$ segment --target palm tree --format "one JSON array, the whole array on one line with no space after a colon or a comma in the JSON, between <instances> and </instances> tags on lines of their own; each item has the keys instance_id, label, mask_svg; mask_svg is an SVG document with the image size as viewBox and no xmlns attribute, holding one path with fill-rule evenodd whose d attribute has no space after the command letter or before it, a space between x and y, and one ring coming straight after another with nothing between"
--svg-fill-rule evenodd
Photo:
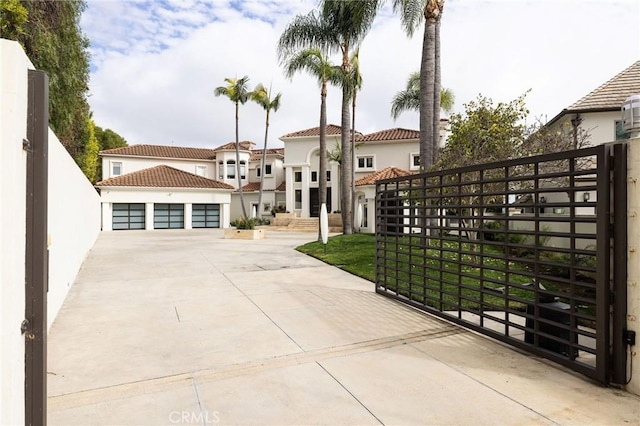
<instances>
[{"instance_id":1,"label":"palm tree","mask_svg":"<svg viewBox=\"0 0 640 426\"><path fill-rule=\"evenodd\" d=\"M227 96L235 105L235 133L236 141L235 145L236 155L236 174L238 182L238 188L243 215L243 216L248 218L245 205L242 188L242 182L240 170L239 137L239 131L238 127L239 121L239 105L244 103L248 100L250 91L249 92L248 85L249 77L245 75L242 79L229 78L225 78L226 86L217 87L214 91L215 96Z\"/></svg>"},{"instance_id":2,"label":"palm tree","mask_svg":"<svg viewBox=\"0 0 640 426\"><path fill-rule=\"evenodd\" d=\"M412 72L408 78L405 90L396 93L392 101L391 110L391 116L396 120L404 111L414 111L419 112L420 108L420 72ZM448 114L452 112L455 99L455 95L450 89L444 88L440 88L440 106L441 110ZM434 139L433 144L434 157L439 147L439 121L438 126L434 128L434 132L438 137ZM433 157L432 163L436 160Z\"/></svg>"},{"instance_id":3,"label":"palm tree","mask_svg":"<svg viewBox=\"0 0 640 426\"><path fill-rule=\"evenodd\" d=\"M352 162L355 160L355 156L354 152L356 143L355 140L355 119L357 92L362 88L362 76L360 71L359 56L359 48L355 50L355 51L350 60L351 64L351 71L349 81L350 86L351 84L352 96L352 106L351 117L352 121L351 128L351 140L350 145ZM351 178L351 188L352 208L351 212L352 218L352 222L355 228L355 206L356 202L355 197L355 171L352 165Z\"/></svg>"},{"instance_id":4,"label":"palm tree","mask_svg":"<svg viewBox=\"0 0 640 426\"><path fill-rule=\"evenodd\" d=\"M394 0L393 5L395 11L399 11L401 15L401 21L408 35L412 36L415 30L424 22L424 29L420 75L420 151L421 167L423 171L429 169L433 160L434 146L437 146L439 133L438 129L440 109L440 97L435 95L440 92L440 37L439 33L441 17L443 12L445 0Z\"/></svg>"},{"instance_id":5,"label":"palm tree","mask_svg":"<svg viewBox=\"0 0 640 426\"><path fill-rule=\"evenodd\" d=\"M392 118L397 119L404 111L412 111L419 112L420 102L420 72L412 72L409 77L405 89L396 93L392 101L391 112ZM449 88L441 88L440 93L440 104L441 110L448 114L452 113L455 100L455 95Z\"/></svg>"},{"instance_id":6,"label":"palm tree","mask_svg":"<svg viewBox=\"0 0 640 426\"><path fill-rule=\"evenodd\" d=\"M281 94L280 92L271 100L271 91L266 89L262 84L258 84L250 96L252 100L262 106L266 112L265 130L265 134L262 158L260 168L260 185L258 203L258 215L261 215L260 210L262 207L263 190L265 171L265 167L267 152L268 133L269 125L269 120L271 109L276 113L280 106Z\"/></svg>"},{"instance_id":7,"label":"palm tree","mask_svg":"<svg viewBox=\"0 0 640 426\"><path fill-rule=\"evenodd\" d=\"M382 2L377 0L323 0L320 9L320 13L311 12L307 15L298 15L285 29L279 40L278 51L280 56L285 57L292 51L308 48L318 48L323 52L331 53L338 52L342 55L342 70L345 76L349 75L350 68L349 55L351 51L359 45L370 28L375 17L377 11ZM344 159L341 170L341 194L343 229L343 233L348 234L353 233L353 224L351 218L352 201L351 192L351 177L353 166L351 155L349 132L350 123L349 110L349 105L351 98L350 85L343 85L341 132L341 142Z\"/></svg>"},{"instance_id":8,"label":"palm tree","mask_svg":"<svg viewBox=\"0 0 640 426\"><path fill-rule=\"evenodd\" d=\"M319 142L319 178L318 183L319 201L319 205L326 204L327 192L327 162L326 129L327 124L326 109L327 83L334 82L339 78L341 71L339 68L331 64L319 48L308 48L289 55L285 63L285 74L288 78L292 78L295 73L299 71L306 71L316 78L320 84L320 96L321 100L320 109ZM322 239L319 229L318 240Z\"/></svg>"}]
</instances>

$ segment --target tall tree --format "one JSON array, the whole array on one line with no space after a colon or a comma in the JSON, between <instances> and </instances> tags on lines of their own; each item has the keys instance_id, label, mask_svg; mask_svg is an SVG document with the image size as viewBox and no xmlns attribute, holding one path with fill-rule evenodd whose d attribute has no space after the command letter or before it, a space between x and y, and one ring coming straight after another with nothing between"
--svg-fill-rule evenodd
<instances>
[{"instance_id":1,"label":"tall tree","mask_svg":"<svg viewBox=\"0 0 640 426\"><path fill-rule=\"evenodd\" d=\"M345 76L349 75L350 68L349 53L360 44L370 28L382 2L377 0L353 0L349 1L335 0L322 0L319 13L312 12L307 15L298 15L285 29L279 40L278 50L281 57L286 56L290 52L307 48L318 48L323 52L331 53L336 52L341 54L342 58L341 68ZM349 85L345 84L342 88L343 94L342 103L341 140L343 160L341 170L340 186L343 229L343 233L348 234L353 232L352 214L351 179L353 164L351 155L349 131L350 125L350 114L351 90Z\"/></svg>"},{"instance_id":2,"label":"tall tree","mask_svg":"<svg viewBox=\"0 0 640 426\"><path fill-rule=\"evenodd\" d=\"M420 72L412 72L407 80L406 87L404 90L397 92L392 100L391 113L392 118L397 119L404 111L412 111L419 112L420 104ZM455 95L449 88L441 88L440 93L440 104L441 110L449 114L453 111L453 107L455 102Z\"/></svg>"},{"instance_id":3,"label":"tall tree","mask_svg":"<svg viewBox=\"0 0 640 426\"><path fill-rule=\"evenodd\" d=\"M393 0L394 10L400 12L402 25L409 36L413 35L416 29L424 22L424 27L420 77L420 150L421 170L428 170L431 166L434 156L434 148L438 143L439 129L440 97L435 95L440 92L440 23L445 0Z\"/></svg>"},{"instance_id":4,"label":"tall tree","mask_svg":"<svg viewBox=\"0 0 640 426\"><path fill-rule=\"evenodd\" d=\"M272 109L276 113L280 106L281 93L278 93L275 97L271 98L271 92L265 88L262 84L258 84L251 94L251 99L258 104L263 107L266 113L265 126L265 133L263 150L260 168L260 185L258 203L258 215L261 216L262 203L264 186L265 166L267 154L267 150L268 134L270 113Z\"/></svg>"},{"instance_id":5,"label":"tall tree","mask_svg":"<svg viewBox=\"0 0 640 426\"><path fill-rule=\"evenodd\" d=\"M250 91L248 85L249 77L245 75L242 79L230 78L225 78L226 86L219 86L214 91L215 96L225 96L235 104L235 133L236 141L235 145L236 157L236 173L238 184L238 188L243 216L248 218L245 205L242 188L242 182L240 166L239 139L239 105L244 103L248 100Z\"/></svg>"},{"instance_id":6,"label":"tall tree","mask_svg":"<svg viewBox=\"0 0 640 426\"><path fill-rule=\"evenodd\" d=\"M361 89L363 81L362 80L362 75L360 71L359 52L359 47L353 54L350 59L351 65L351 70L348 84L350 84L352 93L351 128L351 140L350 145L352 161L355 161L356 133L355 126L356 114L357 94ZM351 187L352 207L351 211L352 217L352 222L355 229L355 208L356 204L355 195L355 170L352 166L351 181Z\"/></svg>"},{"instance_id":7,"label":"tall tree","mask_svg":"<svg viewBox=\"0 0 640 426\"><path fill-rule=\"evenodd\" d=\"M80 19L86 3L81 0L58 1L52 0L30 1L21 1L19 7L14 0L2 0L0 7L2 37L19 41L36 69L43 70L49 75L50 125L62 143L79 164L82 161L84 146L88 141L89 106L87 100L89 73L89 41L82 32L80 26ZM25 9L27 21L23 21Z\"/></svg>"},{"instance_id":8,"label":"tall tree","mask_svg":"<svg viewBox=\"0 0 640 426\"><path fill-rule=\"evenodd\" d=\"M290 78L299 71L306 71L317 79L320 86L320 113L319 136L319 176L318 181L319 205L326 204L327 198L327 161L326 128L327 124L326 111L327 83L336 81L341 75L341 70L337 67L331 64L319 48L311 48L309 49L304 49L288 56L285 61L284 66L285 75ZM321 240L320 229L318 235L318 240Z\"/></svg>"},{"instance_id":9,"label":"tall tree","mask_svg":"<svg viewBox=\"0 0 640 426\"><path fill-rule=\"evenodd\" d=\"M95 123L89 118L87 125L87 140L84 146L84 149L80 159L80 165L81 169L87 178L93 183L95 183L99 177L97 175L99 159L98 153L100 149L98 140L95 134Z\"/></svg>"},{"instance_id":10,"label":"tall tree","mask_svg":"<svg viewBox=\"0 0 640 426\"><path fill-rule=\"evenodd\" d=\"M98 141L100 151L117 148L128 146L127 142L122 136L118 134L114 131L108 128L103 130L100 126L95 126L94 132L95 136ZM96 175L96 179L102 179L102 162L100 158L98 158Z\"/></svg>"},{"instance_id":11,"label":"tall tree","mask_svg":"<svg viewBox=\"0 0 640 426\"><path fill-rule=\"evenodd\" d=\"M406 111L420 111L420 72L412 72L409 77L405 89L396 93L392 101L391 110L391 114L394 119L398 118L400 114ZM452 112L455 99L453 92L449 89L441 87L439 99L441 109L448 114ZM439 148L439 121L434 134L438 136L434 141L434 155L431 163L435 163L435 155Z\"/></svg>"}]
</instances>

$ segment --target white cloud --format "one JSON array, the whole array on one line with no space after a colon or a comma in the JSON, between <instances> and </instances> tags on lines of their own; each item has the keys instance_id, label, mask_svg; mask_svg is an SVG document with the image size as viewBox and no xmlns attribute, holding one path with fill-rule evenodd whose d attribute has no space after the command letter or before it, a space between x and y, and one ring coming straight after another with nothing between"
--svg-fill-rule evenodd
<instances>
[{"instance_id":1,"label":"white cloud","mask_svg":"<svg viewBox=\"0 0 640 426\"><path fill-rule=\"evenodd\" d=\"M276 42L287 22L297 13L305 13L317 5L315 0L192 1L188 3L181 0L154 2L116 1L90 1L81 23L92 42L93 65L90 102L98 125L112 128L132 143L170 144L213 147L234 140L234 111L231 101L213 96L214 88L224 84L224 77L250 76L252 86L260 82L283 94L281 110L271 116L270 145L279 147L281 134L318 125L319 87L311 77L301 74L288 81L283 76L276 57ZM450 0L447 4L442 25L442 83L455 92L457 112L462 110L462 104L482 93L498 101L509 101L531 88L527 102L534 116L546 114L549 118L640 58L640 6L636 1L614 0L607 3L587 1L492 1ZM357 129L365 133L395 126L417 128L417 114L406 113L395 123L390 116L390 102L393 95L404 87L408 74L419 68L422 33L409 40L387 4L363 44L360 55L364 84L358 98ZM240 110L240 137L262 144L264 128L264 113L256 104L246 104ZM328 98L328 122L340 124L340 91L330 87Z\"/></svg>"}]
</instances>

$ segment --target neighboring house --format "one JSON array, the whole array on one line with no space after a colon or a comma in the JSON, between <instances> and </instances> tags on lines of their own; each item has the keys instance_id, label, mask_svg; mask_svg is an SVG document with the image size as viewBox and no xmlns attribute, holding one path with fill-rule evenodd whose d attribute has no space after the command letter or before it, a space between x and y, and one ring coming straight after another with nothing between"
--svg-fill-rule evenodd
<instances>
[{"instance_id":1,"label":"neighboring house","mask_svg":"<svg viewBox=\"0 0 640 426\"><path fill-rule=\"evenodd\" d=\"M286 209L302 217L315 217L319 216L318 193L319 147L319 126L283 135L280 139L285 145ZM419 131L395 128L364 135L356 132L356 146L354 154L354 172L356 183L365 178L378 175L383 169L392 168L408 173L419 170ZM340 168L338 162L330 161L327 170L327 205L329 211L341 211L339 186ZM366 209L367 214L363 214L355 227L370 230L374 229L373 217L375 208L373 202L375 195L356 187L356 199L360 209ZM340 140L341 127L335 125L327 125L327 146L330 151Z\"/></svg>"},{"instance_id":2,"label":"neighboring house","mask_svg":"<svg viewBox=\"0 0 640 426\"><path fill-rule=\"evenodd\" d=\"M560 130L564 127L575 128L580 128L590 133L590 145L596 145L619 140L628 139L629 136L622 131L622 115L621 110L624 100L631 95L640 94L640 60L639 60L562 111L545 125L554 130Z\"/></svg>"},{"instance_id":3,"label":"neighboring house","mask_svg":"<svg viewBox=\"0 0 640 426\"><path fill-rule=\"evenodd\" d=\"M103 179L95 185L101 191L102 209L102 230L134 229L207 228L228 227L231 221L242 214L237 189L235 142L212 149L149 145L135 145L102 151ZM284 204L283 173L283 149L268 149L267 155L263 209L254 208L269 216L271 208L279 203ZM254 142L240 142L240 166L241 182L246 193L245 202L250 209L257 202L259 185L259 168L262 150L253 150Z\"/></svg>"},{"instance_id":4,"label":"neighboring house","mask_svg":"<svg viewBox=\"0 0 640 426\"><path fill-rule=\"evenodd\" d=\"M570 131L575 135L580 129L589 133L589 145L593 146L615 141L628 139L629 135L622 130L622 104L628 96L640 94L640 60L639 60L562 111L545 125L554 131ZM576 201L596 201L596 191L576 192ZM559 202L566 201L565 194L559 193L543 194L546 202ZM578 207L575 214L594 214L592 207Z\"/></svg>"}]
</instances>

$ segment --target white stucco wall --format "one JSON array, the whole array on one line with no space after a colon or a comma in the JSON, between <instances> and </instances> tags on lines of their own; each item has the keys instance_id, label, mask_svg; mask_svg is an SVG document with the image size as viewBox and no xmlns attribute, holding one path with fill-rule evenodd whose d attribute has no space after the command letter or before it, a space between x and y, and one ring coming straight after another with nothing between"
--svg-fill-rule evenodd
<instances>
[{"instance_id":1,"label":"white stucco wall","mask_svg":"<svg viewBox=\"0 0 640 426\"><path fill-rule=\"evenodd\" d=\"M25 312L25 244L26 222L26 154L22 147L22 141L26 136L27 106L27 69L33 68L18 43L0 39L0 198L2 205L0 210L0 310L2 317L0 324L0 425L24 424L24 340L19 329Z\"/></svg>"},{"instance_id":2,"label":"white stucco wall","mask_svg":"<svg viewBox=\"0 0 640 426\"><path fill-rule=\"evenodd\" d=\"M33 67L18 43L0 39L0 198L2 205L0 213L0 310L2 314L0 354L0 424L24 424L24 340L20 331L20 325L25 316L25 247L26 225L26 153L22 148L22 140L26 138L28 73ZM100 227L100 205L97 193L53 133L49 130L48 159L48 228L49 270L48 313L47 317L49 328L54 320L83 261L98 235Z\"/></svg>"},{"instance_id":3,"label":"white stucco wall","mask_svg":"<svg viewBox=\"0 0 640 426\"><path fill-rule=\"evenodd\" d=\"M354 167L356 179L363 177L375 171L382 170L388 167L396 167L407 171L411 171L410 154L414 153L419 155L419 143L416 139L412 141L402 142L397 141L365 143L355 149L354 157L356 158ZM374 170L359 170L357 167L357 158L363 156L374 156Z\"/></svg>"},{"instance_id":4,"label":"white stucco wall","mask_svg":"<svg viewBox=\"0 0 640 426\"><path fill-rule=\"evenodd\" d=\"M107 179L114 176L111 175L112 172L111 163L116 162L122 163L122 174L126 174L153 167L160 165L165 165L194 174L196 174L196 166L207 166L206 178L217 179L215 164L215 160L196 160L182 159L160 158L136 157L112 156L103 156L102 161L103 179Z\"/></svg>"},{"instance_id":5,"label":"white stucco wall","mask_svg":"<svg viewBox=\"0 0 640 426\"><path fill-rule=\"evenodd\" d=\"M100 231L101 216L100 207L100 198L96 190L58 140L50 129L49 134L48 209L49 277L48 310L48 325L51 326L87 254L95 242Z\"/></svg>"},{"instance_id":6,"label":"white stucco wall","mask_svg":"<svg viewBox=\"0 0 640 426\"><path fill-rule=\"evenodd\" d=\"M589 140L589 144L593 146L610 142L615 140L615 121L623 119L621 111L614 111L612 112L603 112L581 113L579 118L583 118L579 128L589 132L590 136ZM551 128L553 130L557 130L563 126L567 129L571 129L571 119L575 117L575 113L563 115Z\"/></svg>"}]
</instances>

